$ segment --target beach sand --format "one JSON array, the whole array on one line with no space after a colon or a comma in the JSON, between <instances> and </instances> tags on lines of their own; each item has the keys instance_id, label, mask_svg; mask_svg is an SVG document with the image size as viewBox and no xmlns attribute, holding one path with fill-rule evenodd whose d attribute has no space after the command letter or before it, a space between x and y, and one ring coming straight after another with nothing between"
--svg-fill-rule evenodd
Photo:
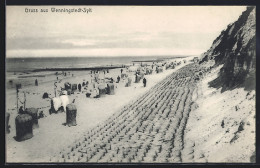
<instances>
[{"instance_id":1,"label":"beach sand","mask_svg":"<svg viewBox=\"0 0 260 168\"><path fill-rule=\"evenodd\" d=\"M236 162L243 163L253 162L253 154L256 150L255 141L256 143L255 132L255 90L247 91L242 88L238 88L221 93L221 89L209 88L208 82L216 78L222 65L220 66L207 75L198 85L197 93L194 96L194 103L197 107L193 111L189 117L189 121L186 127L185 134L185 147L182 152L187 156L182 160L185 162L220 162L224 163L227 162L232 163Z\"/></svg>"},{"instance_id":2,"label":"beach sand","mask_svg":"<svg viewBox=\"0 0 260 168\"><path fill-rule=\"evenodd\" d=\"M146 75L147 83L147 87L143 87L142 81L139 83L134 83L134 77L133 73L129 74L132 78L132 87L125 87L125 81L121 80L120 84L116 82L115 95L106 95L105 97L97 98L86 98L85 92L76 92L72 95L69 96L70 103L75 99L74 103L77 108L77 126L68 127L63 124L66 122L66 116L65 112L51 115L49 114L50 104L50 99L42 99L43 92L48 92L50 97L54 97L54 82L58 81L58 87L64 87L64 82L77 83L82 83L83 81L90 81L90 71L82 72L83 71L71 72L65 77L60 75L57 81L55 76L48 80L39 82L39 86L29 86L21 88L19 95L21 102L23 102L23 92L26 92L26 108L33 107L37 108L44 113L47 117L39 119L39 128L33 130L33 138L22 142L18 142L13 138L16 136L15 125L15 117L17 116L16 101L16 94L15 89L7 89L6 96L6 111L11 114L9 122L11 132L6 137L6 162L48 162L51 155L59 151L65 147L73 143L77 139L83 135L83 133L95 127L106 120L126 105L134 101L167 76L189 63L188 60L186 64L182 64L173 69L164 70L163 73L156 74L155 72L151 75ZM113 77L115 82L117 76L120 75L120 69L111 69L106 75L106 77ZM102 70L99 75L103 75ZM19 106L24 104L19 103Z\"/></svg>"},{"instance_id":3,"label":"beach sand","mask_svg":"<svg viewBox=\"0 0 260 168\"><path fill-rule=\"evenodd\" d=\"M182 151L184 147L184 132L188 121L189 115L193 108L193 103L192 98L197 89L197 84L200 78L196 74L200 72L200 66L197 64L192 64L181 68L158 83L135 101L127 105L99 126L90 130L77 140L59 152L50 157L50 162L138 162L149 162L166 163L164 162L177 163L182 162Z\"/></svg>"},{"instance_id":4,"label":"beach sand","mask_svg":"<svg viewBox=\"0 0 260 168\"><path fill-rule=\"evenodd\" d=\"M37 87L33 86L26 88L28 92L37 94L28 96L27 107L36 107L44 111L47 117L39 119L39 128L33 130L34 138L21 142L14 141L15 131L14 119L17 113L15 109L11 110L16 103L10 101L15 99L15 92L7 95L9 102L7 111L11 113L10 121L11 133L6 136L6 148L7 162L86 162L117 163L123 162L166 163L215 162L250 162L255 151L255 91L245 91L242 87L221 93L220 89L210 88L208 82L216 78L221 66L211 69L212 63L201 65L187 61L186 65L182 63L174 69L165 70L161 73L144 76L148 80L147 87L143 87L142 83L133 83L131 87L124 87L125 83L121 82L116 85L115 94L99 98L86 98L85 94L77 92L69 97L71 102L74 98L77 109L77 126L65 126L66 117L65 113L61 113L49 115L48 111L50 104L50 100L41 98L44 91L53 91L53 83L41 84ZM66 81L74 83L89 79L89 75L83 74L61 80L61 85ZM120 69L111 70L111 74L114 78L120 73Z\"/></svg>"}]
</instances>

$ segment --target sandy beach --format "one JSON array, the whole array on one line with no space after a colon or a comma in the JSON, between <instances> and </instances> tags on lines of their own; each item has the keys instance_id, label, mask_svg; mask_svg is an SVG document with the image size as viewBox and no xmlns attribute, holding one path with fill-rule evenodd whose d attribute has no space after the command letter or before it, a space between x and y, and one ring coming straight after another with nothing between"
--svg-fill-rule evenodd
<instances>
[{"instance_id":1,"label":"sandy beach","mask_svg":"<svg viewBox=\"0 0 260 168\"><path fill-rule=\"evenodd\" d=\"M84 135L57 153L50 157L50 162L96 162L106 163L115 162L152 163L211 162L250 162L250 158L254 151L254 116L255 112L253 107L248 111L247 107L253 104L254 92L248 93L242 89L235 90L223 96L215 89L209 89L207 84L208 80L216 77L219 69L209 70L210 64L203 67L196 64L191 64L177 70L155 85L135 101L125 106L107 120L92 129L87 131ZM223 106L229 106L237 115L227 112L217 106L221 106L229 111L230 109ZM238 102L238 96L247 95L244 101ZM203 72L198 79L196 75L191 75L195 72ZM228 103L216 103L215 98ZM224 118L226 124L223 126L220 120ZM241 123L249 123L241 129ZM232 101L227 101L230 97L234 97ZM204 103L207 98L213 99ZM219 127L223 128L228 127L228 131ZM215 115L208 114L213 111ZM236 109L237 104L239 104L239 109ZM238 146L243 146L243 148L238 148ZM224 150L229 147L228 151ZM210 104L211 101L214 105Z\"/></svg>"},{"instance_id":2,"label":"sandy beach","mask_svg":"<svg viewBox=\"0 0 260 168\"><path fill-rule=\"evenodd\" d=\"M33 107L37 108L44 113L47 117L39 119L39 128L33 130L33 138L22 142L15 141L14 137L16 136L15 125L15 117L17 116L16 103L16 97L15 90L7 90L6 103L7 110L11 115L9 123L11 132L6 136L7 154L7 162L48 162L50 156L54 153L58 152L62 149L71 144L89 130L97 127L98 124L102 124L110 117L116 114L126 106L139 99L140 97L165 78L182 67L191 62L186 61L186 64L183 63L174 69L165 70L161 73L154 73L150 75L145 75L147 82L147 87L143 87L142 82L138 83L133 82L131 87L125 87L125 81L121 79L121 82L115 84L115 95L106 95L105 97L97 98L87 98L85 91L80 92L78 91L69 96L70 104L75 99L74 103L77 108L77 126L69 127L63 125L66 121L66 116L65 112L51 115L49 114L50 104L50 99L43 99L42 96L44 92L49 92L50 97L54 97L54 88L53 84L56 80L39 82L39 86L30 86L20 89L19 97L23 102L23 93L25 90L26 96L26 108ZM58 86L63 87L64 82L77 83L81 83L84 81L90 81L90 71L83 72L82 70L78 72L69 72L74 76L59 77ZM112 77L115 79L120 73L120 69L112 69L106 75L106 77ZM134 82L134 73L129 71L129 75ZM123 68L123 72L127 71Z\"/></svg>"},{"instance_id":3,"label":"sandy beach","mask_svg":"<svg viewBox=\"0 0 260 168\"><path fill-rule=\"evenodd\" d=\"M99 162L103 163L114 162L135 162L154 163L205 162L249 162L254 150L255 125L254 120L255 115L254 102L255 91L247 91L238 88L222 94L220 89L210 88L208 82L216 78L221 67L212 68L212 62L200 65L192 62L190 57L184 64L183 59L177 60L183 62L174 69L165 70L161 73L155 73L145 76L148 82L145 88L142 83L134 83L129 87L125 87L126 80L115 84L115 94L97 98L86 98L86 91L78 92L68 96L71 104L73 99L77 109L77 125L69 127L65 125L67 115L63 112L49 115L50 99L42 99L43 93L47 91L53 98L53 81L40 83L39 86L29 86L21 89L21 93L26 92L26 107L36 107L47 116L39 120L39 128L33 129L33 138L18 143L15 139L15 118L17 114L14 101L16 96L14 91L8 90L7 99L7 110L11 115L9 124L11 132L6 137L6 149L7 162ZM77 83L90 80L90 72L83 72L70 72L76 75L58 79L61 88L64 82ZM119 69L113 69L105 76L115 78L121 73ZM134 80L134 73L128 72L129 76Z\"/></svg>"}]
</instances>

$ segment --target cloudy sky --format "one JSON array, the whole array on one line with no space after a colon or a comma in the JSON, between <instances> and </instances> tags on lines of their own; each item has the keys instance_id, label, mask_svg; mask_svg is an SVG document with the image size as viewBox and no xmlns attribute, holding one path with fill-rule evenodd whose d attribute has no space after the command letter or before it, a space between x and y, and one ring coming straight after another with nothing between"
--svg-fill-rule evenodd
<instances>
[{"instance_id":1,"label":"cloudy sky","mask_svg":"<svg viewBox=\"0 0 260 168\"><path fill-rule=\"evenodd\" d=\"M198 55L207 50L211 45L213 41L227 25L237 20L246 7L242 6L206 6L202 7L196 6L183 7L179 6L153 6L62 6L32 6L28 7L24 6L7 6L6 21L6 40L7 57L59 56L125 56L168 55ZM52 7L58 9L67 8L65 9L80 8L92 8L92 13L54 13L50 11ZM25 12L26 9L38 9L38 12ZM40 9L48 9L47 13L40 12Z\"/></svg>"}]
</instances>

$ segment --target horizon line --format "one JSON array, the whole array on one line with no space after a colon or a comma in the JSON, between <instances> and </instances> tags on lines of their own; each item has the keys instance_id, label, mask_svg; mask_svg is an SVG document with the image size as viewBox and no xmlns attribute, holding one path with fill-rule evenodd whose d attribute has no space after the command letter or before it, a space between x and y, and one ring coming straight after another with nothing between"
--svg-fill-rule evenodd
<instances>
[{"instance_id":1,"label":"horizon line","mask_svg":"<svg viewBox=\"0 0 260 168\"><path fill-rule=\"evenodd\" d=\"M13 58L74 58L72 57L77 58L85 58L83 57L87 58L100 57L104 58L105 57L141 57L139 56L144 57L183 57L198 56L198 54L194 54L192 55L137 55L133 56L129 55L123 55L117 56L113 55L109 56L101 56L103 55L97 56L5 56L6 59Z\"/></svg>"}]
</instances>

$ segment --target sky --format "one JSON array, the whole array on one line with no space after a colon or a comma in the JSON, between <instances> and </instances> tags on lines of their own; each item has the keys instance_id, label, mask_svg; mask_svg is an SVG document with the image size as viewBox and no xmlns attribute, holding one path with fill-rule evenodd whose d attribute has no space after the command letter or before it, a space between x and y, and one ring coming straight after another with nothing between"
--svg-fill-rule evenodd
<instances>
[{"instance_id":1,"label":"sky","mask_svg":"<svg viewBox=\"0 0 260 168\"><path fill-rule=\"evenodd\" d=\"M244 6L6 6L6 52L7 57L24 57L81 56L122 56L179 55L199 55L208 50L216 37L220 34L222 30L226 29L227 25L236 21L241 14L247 8ZM74 12L70 13L66 12L52 12L51 8L60 9L73 9L71 8L92 9L89 13L79 12ZM36 9L39 12L25 12L29 10ZM48 12L41 12L41 9L48 9Z\"/></svg>"}]
</instances>

